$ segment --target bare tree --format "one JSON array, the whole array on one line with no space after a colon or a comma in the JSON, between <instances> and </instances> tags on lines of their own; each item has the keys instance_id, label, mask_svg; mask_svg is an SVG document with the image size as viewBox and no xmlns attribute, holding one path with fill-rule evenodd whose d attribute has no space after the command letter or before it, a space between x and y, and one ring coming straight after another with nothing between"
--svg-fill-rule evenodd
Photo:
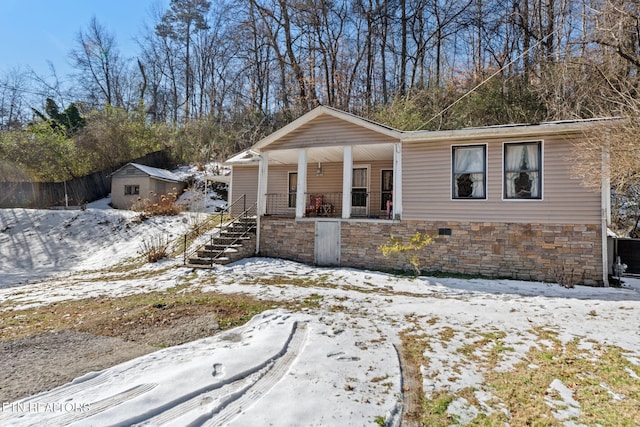
<instances>
[{"instance_id":1,"label":"bare tree","mask_svg":"<svg viewBox=\"0 0 640 427\"><path fill-rule=\"evenodd\" d=\"M156 27L157 34L164 40L170 39L179 43L184 50L184 82L185 100L184 104L185 112L185 120L188 121L190 117L190 106L192 87L191 52L192 36L198 32L209 29L206 19L211 3L205 0L171 0L171 4L169 9L162 17L161 21ZM165 46L170 46L166 42Z\"/></svg>"},{"instance_id":2,"label":"bare tree","mask_svg":"<svg viewBox=\"0 0 640 427\"><path fill-rule=\"evenodd\" d=\"M120 56L115 37L112 33L108 32L104 26L100 25L94 15L91 20L86 30L78 33L76 41L76 47L71 51L70 56L79 74L79 80L84 87L84 96L95 106L106 104L112 106L125 107L125 88L124 75L126 63Z\"/></svg>"},{"instance_id":3,"label":"bare tree","mask_svg":"<svg viewBox=\"0 0 640 427\"><path fill-rule=\"evenodd\" d=\"M28 86L28 82L24 72L15 68L10 70L4 75L0 77L0 130L10 130L20 128L25 119L26 103L25 97Z\"/></svg>"}]
</instances>

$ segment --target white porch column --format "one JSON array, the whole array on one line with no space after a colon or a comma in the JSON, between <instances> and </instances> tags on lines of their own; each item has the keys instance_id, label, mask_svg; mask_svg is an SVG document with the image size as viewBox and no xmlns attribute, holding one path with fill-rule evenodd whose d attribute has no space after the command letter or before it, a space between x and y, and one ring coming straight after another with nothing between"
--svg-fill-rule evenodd
<instances>
[{"instance_id":1,"label":"white porch column","mask_svg":"<svg viewBox=\"0 0 640 427\"><path fill-rule=\"evenodd\" d=\"M611 202L609 170L610 166L610 155L608 142L602 147L602 158L601 173L602 177L601 186L601 228L602 238L601 236L602 254L603 284L605 287L609 287L609 279L608 281L609 270L608 233L608 227L611 223ZM613 264L617 261L614 259Z\"/></svg>"},{"instance_id":2,"label":"white porch column","mask_svg":"<svg viewBox=\"0 0 640 427\"><path fill-rule=\"evenodd\" d=\"M346 145L343 152L343 188L342 211L342 218L350 218L352 205L351 204L352 181L353 173L353 157L352 146Z\"/></svg>"},{"instance_id":3,"label":"white porch column","mask_svg":"<svg viewBox=\"0 0 640 427\"><path fill-rule=\"evenodd\" d=\"M264 152L260 154L259 167L258 181L257 202L257 213L258 217L265 215L266 211L266 200L268 176L268 153Z\"/></svg>"},{"instance_id":4,"label":"white porch column","mask_svg":"<svg viewBox=\"0 0 640 427\"><path fill-rule=\"evenodd\" d=\"M298 159L296 201L296 218L300 218L304 217L305 211L306 201L305 196L307 184L307 150L303 148L298 150Z\"/></svg>"},{"instance_id":5,"label":"white porch column","mask_svg":"<svg viewBox=\"0 0 640 427\"><path fill-rule=\"evenodd\" d=\"M401 218L402 214L402 146L400 142L394 145L393 172L393 186L392 199L393 206L392 219Z\"/></svg>"},{"instance_id":6,"label":"white porch column","mask_svg":"<svg viewBox=\"0 0 640 427\"><path fill-rule=\"evenodd\" d=\"M260 225L262 216L264 216L266 212L266 198L268 178L268 153L264 152L260 154L258 169L258 178L256 200L256 214L257 218L256 243L255 253L258 254L260 250Z\"/></svg>"}]
</instances>

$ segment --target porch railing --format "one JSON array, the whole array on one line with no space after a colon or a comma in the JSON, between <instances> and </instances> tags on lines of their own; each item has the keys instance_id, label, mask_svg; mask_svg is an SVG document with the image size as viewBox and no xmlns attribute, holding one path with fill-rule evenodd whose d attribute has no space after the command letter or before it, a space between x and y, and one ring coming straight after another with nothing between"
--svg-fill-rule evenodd
<instances>
[{"instance_id":1,"label":"porch railing","mask_svg":"<svg viewBox=\"0 0 640 427\"><path fill-rule=\"evenodd\" d=\"M390 219L392 210L391 201L393 195L389 192L370 192L354 190L351 194L351 212L350 217L359 218L371 218ZM311 192L305 193L304 212L305 217L342 217L343 205L343 192ZM289 217L295 217L297 195L293 193L267 193L266 198L266 215Z\"/></svg>"},{"instance_id":2,"label":"porch railing","mask_svg":"<svg viewBox=\"0 0 640 427\"><path fill-rule=\"evenodd\" d=\"M268 193L266 196L266 215L271 215L289 217L295 217L296 195L295 193Z\"/></svg>"}]
</instances>

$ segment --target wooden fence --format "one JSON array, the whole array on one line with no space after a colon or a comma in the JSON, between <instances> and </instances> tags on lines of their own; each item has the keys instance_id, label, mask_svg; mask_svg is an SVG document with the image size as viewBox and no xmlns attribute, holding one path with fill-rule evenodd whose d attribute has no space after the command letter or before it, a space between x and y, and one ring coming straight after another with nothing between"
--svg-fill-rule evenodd
<instances>
[{"instance_id":1,"label":"wooden fence","mask_svg":"<svg viewBox=\"0 0 640 427\"><path fill-rule=\"evenodd\" d=\"M45 208L55 206L76 206L103 198L108 196L111 191L111 174L128 162L124 162L123 164L108 170L98 172L64 182L0 182L0 208L14 208L18 207L29 208ZM158 168L170 168L174 166L170 156L167 151L158 151L130 161Z\"/></svg>"}]
</instances>

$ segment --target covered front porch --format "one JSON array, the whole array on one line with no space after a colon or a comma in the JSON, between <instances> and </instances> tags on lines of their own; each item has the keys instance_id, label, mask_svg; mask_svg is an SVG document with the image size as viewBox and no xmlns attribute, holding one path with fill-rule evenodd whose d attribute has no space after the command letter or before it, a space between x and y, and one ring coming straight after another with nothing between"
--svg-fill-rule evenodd
<instances>
[{"instance_id":1,"label":"covered front porch","mask_svg":"<svg viewBox=\"0 0 640 427\"><path fill-rule=\"evenodd\" d=\"M373 144L312 147L268 150L260 153L258 180L258 215L297 218L365 218L385 220L400 219L402 210L401 199L401 146L397 143Z\"/></svg>"},{"instance_id":2,"label":"covered front porch","mask_svg":"<svg viewBox=\"0 0 640 427\"><path fill-rule=\"evenodd\" d=\"M348 218L393 219L393 204L391 192L351 192L351 212ZM304 217L343 218L343 192L319 192L315 193L304 193L305 200ZM295 205L297 201L297 194L272 193L274 194L266 194L266 208L265 215L295 218Z\"/></svg>"}]
</instances>

